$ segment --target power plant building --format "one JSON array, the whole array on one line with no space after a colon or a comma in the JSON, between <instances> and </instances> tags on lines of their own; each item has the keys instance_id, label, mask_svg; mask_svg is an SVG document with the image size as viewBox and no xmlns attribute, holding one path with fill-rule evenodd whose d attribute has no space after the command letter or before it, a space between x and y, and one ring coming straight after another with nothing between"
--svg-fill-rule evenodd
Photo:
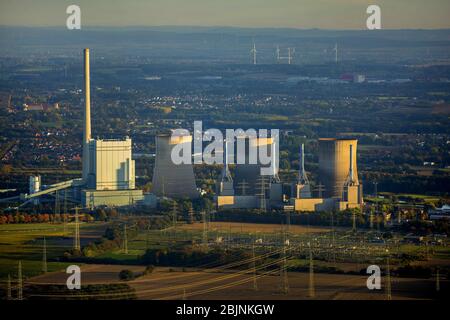
<instances>
[{"instance_id":1,"label":"power plant building","mask_svg":"<svg viewBox=\"0 0 450 320\"><path fill-rule=\"evenodd\" d=\"M81 191L81 202L83 206L92 208L98 206L118 206L131 205L139 201L143 200L144 196L142 190L135 190L135 165L132 159L132 142L130 138L122 140L112 140L92 139L91 136L90 74L89 49L84 49L85 98L83 142L83 173L82 178L84 187Z\"/></svg>"}]
</instances>

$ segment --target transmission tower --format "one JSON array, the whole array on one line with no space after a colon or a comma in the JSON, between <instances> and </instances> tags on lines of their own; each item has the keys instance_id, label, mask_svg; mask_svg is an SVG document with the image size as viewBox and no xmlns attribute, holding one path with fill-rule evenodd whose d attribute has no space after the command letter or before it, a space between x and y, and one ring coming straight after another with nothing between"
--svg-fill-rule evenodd
<instances>
[{"instance_id":1,"label":"transmission tower","mask_svg":"<svg viewBox=\"0 0 450 320\"><path fill-rule=\"evenodd\" d=\"M255 291L259 290L258 289L256 274L256 262L255 249L254 240L253 238L252 245L252 261L253 261L252 265L253 273L253 290Z\"/></svg>"},{"instance_id":2,"label":"transmission tower","mask_svg":"<svg viewBox=\"0 0 450 320\"><path fill-rule=\"evenodd\" d=\"M356 214L355 210L353 210L352 215L352 232L355 233L356 231Z\"/></svg>"},{"instance_id":3,"label":"transmission tower","mask_svg":"<svg viewBox=\"0 0 450 320\"><path fill-rule=\"evenodd\" d=\"M248 187L248 183L244 180L242 180L242 181L238 183L238 189L242 190L241 191L241 195L245 196L246 194L246 192Z\"/></svg>"},{"instance_id":4,"label":"transmission tower","mask_svg":"<svg viewBox=\"0 0 450 320\"><path fill-rule=\"evenodd\" d=\"M203 227L202 238L202 243L205 249L206 247L207 249L208 241L208 228L206 218L206 212L202 212Z\"/></svg>"},{"instance_id":5,"label":"transmission tower","mask_svg":"<svg viewBox=\"0 0 450 320\"><path fill-rule=\"evenodd\" d=\"M17 300L23 300L23 289L22 272L22 266L21 261L19 261L18 266L18 287L17 296Z\"/></svg>"},{"instance_id":6,"label":"transmission tower","mask_svg":"<svg viewBox=\"0 0 450 320\"><path fill-rule=\"evenodd\" d=\"M189 218L189 223L191 223L191 225L194 221L194 212L192 204L189 208L188 214Z\"/></svg>"},{"instance_id":7,"label":"transmission tower","mask_svg":"<svg viewBox=\"0 0 450 320\"><path fill-rule=\"evenodd\" d=\"M123 245L125 255L126 254L128 254L128 248L127 231L127 226L128 225L124 224L124 232L123 230L124 234Z\"/></svg>"},{"instance_id":8,"label":"transmission tower","mask_svg":"<svg viewBox=\"0 0 450 320\"><path fill-rule=\"evenodd\" d=\"M262 213L266 212L267 208L266 207L266 189L267 189L266 185L265 176L260 176L256 185L259 189L259 193L255 195L259 196L260 204L259 208L261 212Z\"/></svg>"},{"instance_id":9,"label":"transmission tower","mask_svg":"<svg viewBox=\"0 0 450 320\"><path fill-rule=\"evenodd\" d=\"M372 211L370 211L369 219L370 227L371 231L373 228L373 224L374 216Z\"/></svg>"},{"instance_id":10,"label":"transmission tower","mask_svg":"<svg viewBox=\"0 0 450 320\"><path fill-rule=\"evenodd\" d=\"M46 239L44 235L43 240L43 249L42 266L42 271L43 273L47 273L47 252Z\"/></svg>"},{"instance_id":11,"label":"transmission tower","mask_svg":"<svg viewBox=\"0 0 450 320\"><path fill-rule=\"evenodd\" d=\"M287 220L286 218L287 221L286 222L288 236L290 232L291 218L291 213L289 209L286 213L287 217L286 215Z\"/></svg>"},{"instance_id":12,"label":"transmission tower","mask_svg":"<svg viewBox=\"0 0 450 320\"><path fill-rule=\"evenodd\" d=\"M172 225L174 229L174 231L175 231L177 224L177 205L176 201L173 201L172 212Z\"/></svg>"},{"instance_id":13,"label":"transmission tower","mask_svg":"<svg viewBox=\"0 0 450 320\"><path fill-rule=\"evenodd\" d=\"M333 262L335 268L336 266L336 249L335 236L334 219L334 211L331 211L331 219L332 237L332 250Z\"/></svg>"},{"instance_id":14,"label":"transmission tower","mask_svg":"<svg viewBox=\"0 0 450 320\"><path fill-rule=\"evenodd\" d=\"M314 299L315 295L314 274L314 270L313 259L312 251L311 242L308 242L309 250L309 297Z\"/></svg>"},{"instance_id":15,"label":"transmission tower","mask_svg":"<svg viewBox=\"0 0 450 320\"><path fill-rule=\"evenodd\" d=\"M436 272L436 292L439 292L440 290L440 280L439 267L437 267Z\"/></svg>"},{"instance_id":16,"label":"transmission tower","mask_svg":"<svg viewBox=\"0 0 450 320\"><path fill-rule=\"evenodd\" d=\"M325 188L323 184L322 185L320 181L319 183L315 189L315 190L318 194L318 198L322 198L323 193L325 190Z\"/></svg>"},{"instance_id":17,"label":"transmission tower","mask_svg":"<svg viewBox=\"0 0 450 320\"><path fill-rule=\"evenodd\" d=\"M59 193L57 190L55 193L55 197L54 212L55 216L60 214L60 208Z\"/></svg>"},{"instance_id":18,"label":"transmission tower","mask_svg":"<svg viewBox=\"0 0 450 320\"><path fill-rule=\"evenodd\" d=\"M387 283L386 287L387 295L387 300L392 300L391 287L391 282L390 265L390 254L388 249L386 250L387 254L387 272L386 270L387 276Z\"/></svg>"},{"instance_id":19,"label":"transmission tower","mask_svg":"<svg viewBox=\"0 0 450 320\"><path fill-rule=\"evenodd\" d=\"M12 300L12 296L11 283L11 278L10 274L8 274L7 287L7 300Z\"/></svg>"},{"instance_id":20,"label":"transmission tower","mask_svg":"<svg viewBox=\"0 0 450 320\"><path fill-rule=\"evenodd\" d=\"M79 208L77 206L75 209L75 226L74 245L74 250L79 251L80 251L81 248L80 243L79 223L79 216L78 212Z\"/></svg>"},{"instance_id":21,"label":"transmission tower","mask_svg":"<svg viewBox=\"0 0 450 320\"><path fill-rule=\"evenodd\" d=\"M280 272L281 290L283 294L287 294L289 291L288 277L287 270L286 248L286 235L284 231L283 233L282 254L282 262L280 265Z\"/></svg>"},{"instance_id":22,"label":"transmission tower","mask_svg":"<svg viewBox=\"0 0 450 320\"><path fill-rule=\"evenodd\" d=\"M146 250L150 249L149 248L149 244L150 228L150 221L148 227L147 225L146 240Z\"/></svg>"},{"instance_id":23,"label":"transmission tower","mask_svg":"<svg viewBox=\"0 0 450 320\"><path fill-rule=\"evenodd\" d=\"M67 191L65 188L64 193L64 205L63 210L64 208L63 219L63 236L65 237L67 233Z\"/></svg>"}]
</instances>

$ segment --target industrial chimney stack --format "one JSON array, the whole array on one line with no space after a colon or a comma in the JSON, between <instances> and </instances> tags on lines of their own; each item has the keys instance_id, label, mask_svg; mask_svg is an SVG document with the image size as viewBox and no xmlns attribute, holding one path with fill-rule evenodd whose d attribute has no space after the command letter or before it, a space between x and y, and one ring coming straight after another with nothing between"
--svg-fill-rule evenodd
<instances>
[{"instance_id":1,"label":"industrial chimney stack","mask_svg":"<svg viewBox=\"0 0 450 320\"><path fill-rule=\"evenodd\" d=\"M83 180L87 183L90 170L89 165L89 142L91 139L91 128L90 105L90 71L89 54L89 50L87 47L84 51L84 69L85 91L85 104L84 117L83 140L83 152L82 161L83 169L82 175Z\"/></svg>"}]
</instances>

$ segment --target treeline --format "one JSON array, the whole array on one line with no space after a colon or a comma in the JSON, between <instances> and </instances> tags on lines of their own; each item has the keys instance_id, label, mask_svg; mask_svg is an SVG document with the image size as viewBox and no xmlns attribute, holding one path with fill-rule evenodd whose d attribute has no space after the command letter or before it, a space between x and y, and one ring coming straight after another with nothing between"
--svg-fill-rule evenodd
<instances>
[{"instance_id":1,"label":"treeline","mask_svg":"<svg viewBox=\"0 0 450 320\"><path fill-rule=\"evenodd\" d=\"M251 258L251 252L240 250L224 250L219 248L215 248L210 250L204 250L201 248L197 248L190 246L184 246L184 247L172 249L150 249L140 258L141 262L148 265L163 266L194 267L200 266L213 267L239 261L243 261ZM245 264L239 267L251 267Z\"/></svg>"},{"instance_id":2,"label":"treeline","mask_svg":"<svg viewBox=\"0 0 450 320\"><path fill-rule=\"evenodd\" d=\"M158 216L158 217L134 219L134 220L122 222L114 222L106 229L102 238L96 241L90 243L85 246L79 251L72 250L65 252L64 256L66 260L75 259L91 258L103 253L123 247L125 232L128 241L136 237L140 231L147 230L159 230L168 227L171 223L170 217L166 216Z\"/></svg>"}]
</instances>

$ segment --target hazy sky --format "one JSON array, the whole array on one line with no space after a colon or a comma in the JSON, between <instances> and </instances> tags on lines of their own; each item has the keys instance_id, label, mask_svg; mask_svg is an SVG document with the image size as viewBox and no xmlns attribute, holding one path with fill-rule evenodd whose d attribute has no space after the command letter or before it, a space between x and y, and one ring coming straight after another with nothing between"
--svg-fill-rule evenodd
<instances>
[{"instance_id":1,"label":"hazy sky","mask_svg":"<svg viewBox=\"0 0 450 320\"><path fill-rule=\"evenodd\" d=\"M315 28L336 29L365 29L366 9L369 4L378 4L382 9L382 27L387 29L406 28L450 28L450 0L282 0L120 0L89 0L73 1L61 0L0 0L0 25L31 26L65 26L66 17L66 7L71 4L80 5L82 14L82 26L151 26L174 25L217 26L271 27Z\"/></svg>"}]
</instances>

